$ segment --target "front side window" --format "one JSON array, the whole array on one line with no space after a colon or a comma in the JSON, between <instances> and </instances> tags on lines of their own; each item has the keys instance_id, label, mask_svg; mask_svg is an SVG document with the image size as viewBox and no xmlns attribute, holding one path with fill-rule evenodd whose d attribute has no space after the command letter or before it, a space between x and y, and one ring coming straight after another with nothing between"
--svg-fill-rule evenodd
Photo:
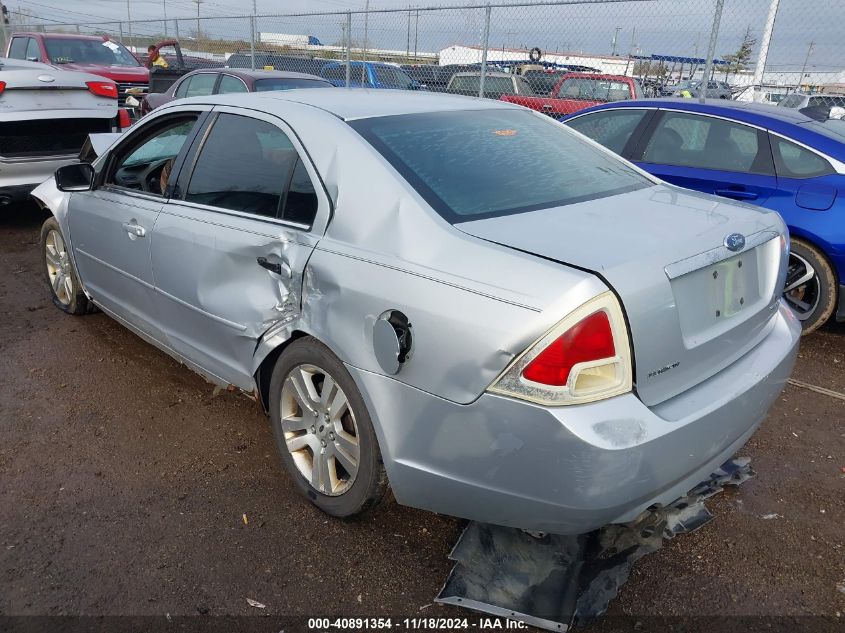
<instances>
[{"instance_id":1,"label":"front side window","mask_svg":"<svg viewBox=\"0 0 845 633\"><path fill-rule=\"evenodd\" d=\"M765 145L764 133L745 125L716 118L677 112L665 112L643 152L642 162L727 171L772 174L772 169L768 149Z\"/></svg>"},{"instance_id":2,"label":"front side window","mask_svg":"<svg viewBox=\"0 0 845 633\"><path fill-rule=\"evenodd\" d=\"M32 61L41 61L40 50L37 41L33 38L29 38L29 39L26 51L26 59Z\"/></svg>"},{"instance_id":3,"label":"front side window","mask_svg":"<svg viewBox=\"0 0 845 633\"><path fill-rule=\"evenodd\" d=\"M163 195L167 188L172 174L172 168L176 158L184 146L196 123L196 115L174 117L164 122L151 123L152 129L149 134L141 134L138 139L124 148L119 149L106 182L119 187L141 191L157 195Z\"/></svg>"},{"instance_id":4,"label":"front side window","mask_svg":"<svg viewBox=\"0 0 845 633\"><path fill-rule=\"evenodd\" d=\"M618 154L622 154L623 150L639 124L648 111L641 109L626 108L617 110L607 110L581 116L565 123L569 126Z\"/></svg>"},{"instance_id":5,"label":"front side window","mask_svg":"<svg viewBox=\"0 0 845 633\"><path fill-rule=\"evenodd\" d=\"M547 117L529 111L496 109L489 110L442 112L361 119L350 123L405 179L444 219L453 223L556 207L651 186L652 182L620 160L592 146Z\"/></svg>"},{"instance_id":6,"label":"front side window","mask_svg":"<svg viewBox=\"0 0 845 633\"><path fill-rule=\"evenodd\" d=\"M243 81L236 77L226 74L222 75L218 89L218 94L242 93L249 92Z\"/></svg>"},{"instance_id":7,"label":"front side window","mask_svg":"<svg viewBox=\"0 0 845 633\"><path fill-rule=\"evenodd\" d=\"M28 38L24 37L14 37L10 46L8 56L9 58L20 59L22 60L26 58L26 51Z\"/></svg>"},{"instance_id":8,"label":"front side window","mask_svg":"<svg viewBox=\"0 0 845 633\"><path fill-rule=\"evenodd\" d=\"M52 63L57 64L71 63L107 66L117 66L138 67L140 63L124 46L111 40L63 38L45 37L44 42L47 53Z\"/></svg>"},{"instance_id":9,"label":"front side window","mask_svg":"<svg viewBox=\"0 0 845 633\"><path fill-rule=\"evenodd\" d=\"M377 81L386 87L398 89L408 89L412 82L406 73L397 68L382 66L374 66L374 71Z\"/></svg>"},{"instance_id":10,"label":"front side window","mask_svg":"<svg viewBox=\"0 0 845 633\"><path fill-rule=\"evenodd\" d=\"M189 202L272 218L290 219L301 224L311 224L317 207L316 194L306 169L297 167L300 161L297 151L287 135L279 128L267 122L239 115L221 114L215 122L198 158L184 199ZM290 211L286 207L286 199L290 200Z\"/></svg>"},{"instance_id":11,"label":"front side window","mask_svg":"<svg viewBox=\"0 0 845 633\"><path fill-rule=\"evenodd\" d=\"M772 135L771 140L776 169L779 176L790 178L811 178L835 173L829 162L822 157L798 145L780 137Z\"/></svg>"},{"instance_id":12,"label":"front side window","mask_svg":"<svg viewBox=\"0 0 845 633\"><path fill-rule=\"evenodd\" d=\"M200 73L191 77L188 81L184 96L188 97L207 96L212 94L218 76L217 73Z\"/></svg>"}]
</instances>

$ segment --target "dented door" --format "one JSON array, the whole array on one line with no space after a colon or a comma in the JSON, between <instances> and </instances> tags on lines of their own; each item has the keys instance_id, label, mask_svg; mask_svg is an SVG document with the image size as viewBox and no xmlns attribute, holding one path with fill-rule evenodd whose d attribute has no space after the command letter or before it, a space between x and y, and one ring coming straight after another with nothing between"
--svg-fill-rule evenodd
<instances>
[{"instance_id":1,"label":"dented door","mask_svg":"<svg viewBox=\"0 0 845 633\"><path fill-rule=\"evenodd\" d=\"M200 370L223 383L230 383L247 390L253 389L252 358L261 337L270 327L297 319L300 310L303 271L318 238L312 231L321 204L306 183L316 176L312 169L304 170L299 150L281 127L268 119L221 112L212 120L194 160L192 173L179 175L179 197L165 204L157 222L151 255L155 281L157 306L170 346Z\"/></svg>"}]
</instances>

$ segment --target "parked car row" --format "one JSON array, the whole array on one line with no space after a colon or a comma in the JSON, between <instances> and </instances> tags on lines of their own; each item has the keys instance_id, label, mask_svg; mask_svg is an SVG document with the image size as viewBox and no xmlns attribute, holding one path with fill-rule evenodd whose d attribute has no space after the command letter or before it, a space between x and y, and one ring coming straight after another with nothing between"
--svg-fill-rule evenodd
<instances>
[{"instance_id":1,"label":"parked car row","mask_svg":"<svg viewBox=\"0 0 845 633\"><path fill-rule=\"evenodd\" d=\"M304 498L332 516L349 517L373 508L391 488L398 503L474 520L552 533L579 534L609 523L629 522L650 506L670 504L706 478L745 444L780 394L796 359L801 324L782 299L788 259L788 230L777 212L683 189L650 175L551 118L504 101L408 91L317 89L254 94L219 94L170 101L155 109L122 135L97 142L97 160L62 167L33 194L50 216L42 227L41 251L45 278L57 309L80 316L96 307L217 385L236 388L258 399L269 416L283 466ZM810 204L821 205L819 190L806 191Z\"/></svg>"}]
</instances>

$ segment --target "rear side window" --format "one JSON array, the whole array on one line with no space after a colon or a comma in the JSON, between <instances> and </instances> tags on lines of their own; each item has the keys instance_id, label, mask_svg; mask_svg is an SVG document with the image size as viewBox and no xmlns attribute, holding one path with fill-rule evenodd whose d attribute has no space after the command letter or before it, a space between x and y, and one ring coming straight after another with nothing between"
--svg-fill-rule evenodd
<instances>
[{"instance_id":1,"label":"rear side window","mask_svg":"<svg viewBox=\"0 0 845 633\"><path fill-rule=\"evenodd\" d=\"M188 81L184 95L177 95L188 97L207 96L212 94L218 76L217 73L201 73L191 77Z\"/></svg>"},{"instance_id":2,"label":"rear side window","mask_svg":"<svg viewBox=\"0 0 845 633\"><path fill-rule=\"evenodd\" d=\"M28 38L22 37L14 37L9 50L8 58L25 59L26 55L27 42Z\"/></svg>"},{"instance_id":3,"label":"rear side window","mask_svg":"<svg viewBox=\"0 0 845 633\"><path fill-rule=\"evenodd\" d=\"M581 116L566 123L572 128L620 155L632 135L646 114L646 110L630 108L632 109L607 110Z\"/></svg>"},{"instance_id":4,"label":"rear side window","mask_svg":"<svg viewBox=\"0 0 845 633\"><path fill-rule=\"evenodd\" d=\"M717 118L677 112L665 112L644 149L642 158L643 162L716 170L768 174L772 173L771 159L765 141L765 133L749 126Z\"/></svg>"},{"instance_id":5,"label":"rear side window","mask_svg":"<svg viewBox=\"0 0 845 633\"><path fill-rule=\"evenodd\" d=\"M222 75L218 90L218 94L241 93L249 92L243 81L236 77L229 75Z\"/></svg>"},{"instance_id":6,"label":"rear side window","mask_svg":"<svg viewBox=\"0 0 845 633\"><path fill-rule=\"evenodd\" d=\"M652 182L629 167L622 161L588 144L549 118L532 112L513 109L493 109L489 110L441 112L362 119L350 123L405 179L443 218L452 223L556 207L650 186Z\"/></svg>"},{"instance_id":7,"label":"rear side window","mask_svg":"<svg viewBox=\"0 0 845 633\"><path fill-rule=\"evenodd\" d=\"M779 176L798 179L816 177L834 173L833 169L829 162L820 156L796 144L776 136L772 135L771 140L776 169Z\"/></svg>"},{"instance_id":8,"label":"rear side window","mask_svg":"<svg viewBox=\"0 0 845 633\"><path fill-rule=\"evenodd\" d=\"M232 114L221 114L215 122L199 156L185 196L185 201L267 217L288 219L285 203L290 191L290 219L298 223L310 225L316 212L317 200L309 175L300 162L297 152L287 135L276 126L264 121Z\"/></svg>"},{"instance_id":9,"label":"rear side window","mask_svg":"<svg viewBox=\"0 0 845 633\"><path fill-rule=\"evenodd\" d=\"M346 70L345 66L334 66L325 68L323 72L323 76L328 79L335 80L345 80L346 76ZM353 77L357 69L360 77L361 70L360 66L351 65L351 72Z\"/></svg>"}]
</instances>

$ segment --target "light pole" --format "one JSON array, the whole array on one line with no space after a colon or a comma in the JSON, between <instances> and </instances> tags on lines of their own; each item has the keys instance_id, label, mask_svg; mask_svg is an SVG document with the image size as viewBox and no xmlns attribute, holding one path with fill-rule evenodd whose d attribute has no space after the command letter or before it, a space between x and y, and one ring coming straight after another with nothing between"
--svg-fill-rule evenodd
<instances>
[{"instance_id":1,"label":"light pole","mask_svg":"<svg viewBox=\"0 0 845 633\"><path fill-rule=\"evenodd\" d=\"M800 91L804 78L809 59L814 49L815 43L814 41L811 41L808 48L807 54L804 61L796 90Z\"/></svg>"},{"instance_id":2,"label":"light pole","mask_svg":"<svg viewBox=\"0 0 845 633\"><path fill-rule=\"evenodd\" d=\"M616 56L618 35L622 28L621 26L616 26L614 36L612 42L612 51L611 56Z\"/></svg>"},{"instance_id":3,"label":"light pole","mask_svg":"<svg viewBox=\"0 0 845 633\"><path fill-rule=\"evenodd\" d=\"M164 29L164 36L166 40L168 37L167 13L166 10L166 0L162 0L163 9Z\"/></svg>"},{"instance_id":4,"label":"light pole","mask_svg":"<svg viewBox=\"0 0 845 633\"><path fill-rule=\"evenodd\" d=\"M197 6L197 32L196 39L198 43L200 39L200 6L203 0L193 0Z\"/></svg>"}]
</instances>

